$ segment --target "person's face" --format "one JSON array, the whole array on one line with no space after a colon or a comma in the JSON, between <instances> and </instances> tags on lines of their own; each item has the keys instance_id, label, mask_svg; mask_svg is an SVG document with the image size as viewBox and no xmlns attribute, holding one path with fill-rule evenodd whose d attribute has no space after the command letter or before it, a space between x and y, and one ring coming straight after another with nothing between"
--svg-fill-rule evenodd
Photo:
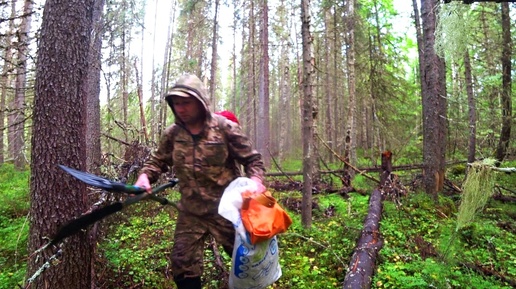
<instances>
[{"instance_id":1,"label":"person's face","mask_svg":"<svg viewBox=\"0 0 516 289\"><path fill-rule=\"evenodd\" d=\"M173 96L172 99L172 103L175 112L178 117L186 124L193 124L201 121L202 114L199 101L192 97L185 97Z\"/></svg>"}]
</instances>

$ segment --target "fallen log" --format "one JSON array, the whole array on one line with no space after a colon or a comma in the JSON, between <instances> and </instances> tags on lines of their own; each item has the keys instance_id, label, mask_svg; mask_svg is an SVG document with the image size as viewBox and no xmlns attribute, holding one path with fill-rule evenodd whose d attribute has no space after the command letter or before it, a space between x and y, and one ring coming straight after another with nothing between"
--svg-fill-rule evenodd
<instances>
[{"instance_id":1,"label":"fallen log","mask_svg":"<svg viewBox=\"0 0 516 289\"><path fill-rule=\"evenodd\" d=\"M368 213L364 223L364 228L362 232L349 264L348 270L345 277L343 288L348 289L367 289L371 287L371 282L374 271L377 256L379 251L383 245L383 239L382 239L379 231L379 227L382 211L382 196L380 190L375 189L370 196Z\"/></svg>"},{"instance_id":2,"label":"fallen log","mask_svg":"<svg viewBox=\"0 0 516 289\"><path fill-rule=\"evenodd\" d=\"M384 186L386 186L391 178L392 166L392 153L388 151L382 152L382 171L380 175L380 184L379 188L374 189L370 196L368 212L364 222L364 228L362 232L350 261L343 285L343 289L370 289L372 278L376 265L376 260L379 252L383 245L383 240L380 233L380 223L383 207L382 200L383 198L382 193Z\"/></svg>"}]
</instances>

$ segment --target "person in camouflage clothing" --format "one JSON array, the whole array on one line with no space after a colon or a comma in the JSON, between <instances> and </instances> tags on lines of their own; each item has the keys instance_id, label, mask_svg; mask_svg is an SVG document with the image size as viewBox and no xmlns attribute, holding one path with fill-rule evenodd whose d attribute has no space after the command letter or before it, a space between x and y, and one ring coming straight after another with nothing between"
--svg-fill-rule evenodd
<instances>
[{"instance_id":1,"label":"person in camouflage clothing","mask_svg":"<svg viewBox=\"0 0 516 289\"><path fill-rule=\"evenodd\" d=\"M200 79L194 75L185 75L180 77L173 88L165 97L175 116L175 122L164 131L157 149L153 151L141 170L136 185L151 190L150 184L158 180L159 176L173 167L179 182L179 188L181 195L172 251L172 268L175 282L179 289L186 288L192 289L201 288L201 278L203 267L203 258L204 240L210 233L223 248L225 252L232 256L235 233L233 224L218 214L218 206L224 190L230 182L240 176L239 164L241 164L246 175L258 184L259 191L263 191L264 168L261 154L254 150L248 137L243 134L238 124L210 111L206 89Z\"/></svg>"}]
</instances>

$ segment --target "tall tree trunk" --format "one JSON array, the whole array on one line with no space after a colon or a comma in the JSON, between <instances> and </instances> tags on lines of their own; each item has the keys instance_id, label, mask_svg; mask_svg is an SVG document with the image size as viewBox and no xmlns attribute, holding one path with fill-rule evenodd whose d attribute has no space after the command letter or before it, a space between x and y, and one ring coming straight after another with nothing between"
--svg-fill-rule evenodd
<instances>
[{"instance_id":1,"label":"tall tree trunk","mask_svg":"<svg viewBox=\"0 0 516 289\"><path fill-rule=\"evenodd\" d=\"M101 151L100 132L101 128L100 115L100 75L102 63L102 37L104 30L103 8L106 0L95 0L93 9L93 27L89 52L87 84L86 90L88 91L87 98L86 127L86 170L93 173L99 173L99 168L101 164Z\"/></svg>"},{"instance_id":2,"label":"tall tree trunk","mask_svg":"<svg viewBox=\"0 0 516 289\"><path fill-rule=\"evenodd\" d=\"M335 146L333 139L333 133L334 129L332 120L336 117L332 113L332 104L335 92L332 82L335 78L336 71L331 72L332 62L330 61L334 47L333 48L332 31L336 29L332 22L333 19L332 6L325 8L324 11L324 21L325 25L324 28L325 32L324 43L324 57L325 59L324 64L325 74L324 81L325 111L324 126L323 131L325 132L323 136L325 139L329 147L334 150ZM328 158L331 163L334 159L334 155L329 152Z\"/></svg>"},{"instance_id":3,"label":"tall tree trunk","mask_svg":"<svg viewBox=\"0 0 516 289\"><path fill-rule=\"evenodd\" d=\"M152 57L152 63L151 68L152 66L151 84L150 93L151 93L149 101L150 107L149 124L148 126L150 131L149 134L149 141L153 144L156 138L156 130L157 116L156 111L157 107L156 94L156 86L157 88L156 79L155 54L153 52ZM157 21L158 9L161 8L157 0L155 0L154 20L153 37L153 47L156 47L156 41ZM165 44L166 48L169 44ZM163 76L165 73L163 68L163 70ZM164 66L166 63L164 61Z\"/></svg>"},{"instance_id":4,"label":"tall tree trunk","mask_svg":"<svg viewBox=\"0 0 516 289\"><path fill-rule=\"evenodd\" d=\"M253 143L257 143L256 128L256 91L255 74L256 70L255 65L256 62L255 57L255 26L256 22L254 14L254 1L250 1L249 16L248 27L249 25L249 32L247 46L247 56L246 56L248 65L246 74L248 81L247 87L246 104L246 132L250 137L253 141Z\"/></svg>"},{"instance_id":5,"label":"tall tree trunk","mask_svg":"<svg viewBox=\"0 0 516 289\"><path fill-rule=\"evenodd\" d=\"M125 129L128 125L128 100L129 96L128 87L129 69L127 64L127 60L128 56L126 55L127 51L126 45L127 37L125 29L126 24L123 24L124 30L122 33L122 44L121 48L122 52L121 65L120 70L121 68L120 80L121 84L122 104L122 121L124 128L123 133L124 135L123 141L128 142L128 137L127 130Z\"/></svg>"},{"instance_id":6,"label":"tall tree trunk","mask_svg":"<svg viewBox=\"0 0 516 289\"><path fill-rule=\"evenodd\" d=\"M492 41L492 32L491 32L493 24L492 9L485 7L489 5L479 5L480 11L478 18L481 26L481 34L483 38L480 42L480 49L486 51L493 51L500 43ZM487 107L488 115L493 116L498 115L498 111L500 98L498 96L502 94L501 89L498 85L491 88L486 91L487 95L487 101L488 105ZM497 53L485 53L485 56L481 59L484 63L483 65L486 69L488 75L497 75L499 72L499 64L496 59ZM496 137L494 132L499 129L499 124L498 119L494 121L489 122L489 130L491 131L486 137L487 141L486 142L489 147L496 147Z\"/></svg>"},{"instance_id":7,"label":"tall tree trunk","mask_svg":"<svg viewBox=\"0 0 516 289\"><path fill-rule=\"evenodd\" d=\"M87 91L86 100L86 135L85 139L86 143L86 170L95 174L100 174L101 156L101 149L100 132L101 128L100 115L100 77L102 62L102 37L104 30L103 8L106 0L95 0L94 3L92 18L93 27L90 42L90 47L88 59L88 67L86 87L85 91ZM97 252L98 230L99 227L95 224L89 232L89 244L91 252L91 256L96 256ZM91 276L91 289L96 289L97 274L95 272L95 258L91 258L90 266ZM88 207L94 202L93 197L89 197Z\"/></svg>"},{"instance_id":8,"label":"tall tree trunk","mask_svg":"<svg viewBox=\"0 0 516 289\"><path fill-rule=\"evenodd\" d=\"M423 81L424 69L424 62L423 64L424 56L424 46L422 28L420 21L420 15L417 0L412 0L413 2L414 19L416 34L417 46L419 62L419 79L421 87L421 98L422 96L423 88L426 84L427 83Z\"/></svg>"},{"instance_id":9,"label":"tall tree trunk","mask_svg":"<svg viewBox=\"0 0 516 289\"><path fill-rule=\"evenodd\" d=\"M503 47L501 59L502 67L502 91L501 95L502 115L502 124L499 142L498 145L496 158L500 163L505 158L511 134L512 113L511 84L511 63L512 51L511 28L511 21L509 11L509 5L506 1L501 4L502 9L501 16L503 44Z\"/></svg>"},{"instance_id":10,"label":"tall tree trunk","mask_svg":"<svg viewBox=\"0 0 516 289\"><path fill-rule=\"evenodd\" d=\"M171 68L171 60L172 49L174 38L173 29L175 22L175 13L177 1L172 1L169 24L167 34L167 42L164 54L164 58L163 62L165 71L162 73L161 80L161 95L159 103L160 113L160 119L158 123L158 131L156 137L158 137L166 126L168 106L163 98L167 92L169 85L169 76Z\"/></svg>"},{"instance_id":11,"label":"tall tree trunk","mask_svg":"<svg viewBox=\"0 0 516 289\"><path fill-rule=\"evenodd\" d=\"M13 53L11 45L12 45L12 40L15 30L14 22L16 14L16 5L17 1L13 0L11 3L11 14L9 22L9 26L7 34L5 37L5 48L3 57L4 61L2 72L1 82L0 103L0 165L4 163L5 158L4 153L4 141L5 123L7 94L8 89L11 87L11 81L10 70L12 69Z\"/></svg>"},{"instance_id":12,"label":"tall tree trunk","mask_svg":"<svg viewBox=\"0 0 516 289\"><path fill-rule=\"evenodd\" d=\"M48 242L48 237L52 236L61 225L86 211L87 190L84 184L75 180L56 166L60 164L84 170L86 165L86 110L88 71L88 61L94 0L70 0L65 2L56 0L47 0L44 8L36 71L36 87L32 141L30 193L30 213L29 252L33 252ZM49 288L62 289L91 287L91 267L92 253L86 232L81 232L65 240L58 248L49 248L28 259L27 277L35 277L29 288ZM35 274L51 256L58 256L59 264L46 269L42 274Z\"/></svg>"},{"instance_id":13,"label":"tall tree trunk","mask_svg":"<svg viewBox=\"0 0 516 289\"><path fill-rule=\"evenodd\" d=\"M33 2L32 0L25 0L24 5L23 14L28 16L23 17L21 22L17 50L16 79L15 85L14 110L15 108L14 118L15 122L13 123L12 154L14 158L14 163L16 168L20 169L24 168L27 163L24 154L25 139L24 135L25 131L25 96L27 72L27 60L29 52L29 36L31 25Z\"/></svg>"},{"instance_id":14,"label":"tall tree trunk","mask_svg":"<svg viewBox=\"0 0 516 289\"><path fill-rule=\"evenodd\" d=\"M312 50L313 40L310 29L311 24L310 5L310 0L301 0L302 37L303 73L302 87L303 93L302 120L303 158L303 187L302 210L302 223L305 228L310 228L312 223L312 198L313 176L313 162L314 157L313 142L314 137L313 124L313 105L312 107L313 97L312 93L313 87L313 76L314 70L313 63L314 59Z\"/></svg>"},{"instance_id":15,"label":"tall tree trunk","mask_svg":"<svg viewBox=\"0 0 516 289\"><path fill-rule=\"evenodd\" d=\"M348 75L348 91L349 97L348 106L348 110L345 135L346 139L345 160L352 164L356 164L356 108L357 104L356 101L355 66L355 13L354 0L347 0L348 9L346 25L347 24L347 47L346 51ZM349 173L352 174L353 170L349 169Z\"/></svg>"},{"instance_id":16,"label":"tall tree trunk","mask_svg":"<svg viewBox=\"0 0 516 289\"><path fill-rule=\"evenodd\" d=\"M421 60L423 64L422 86L423 124L423 160L424 164L423 183L426 193L431 194L436 202L437 200L437 193L443 188L444 182L444 172L446 141L447 136L446 129L446 98L444 70L444 60L437 55L434 48L435 40L436 16L440 5L438 0L421 0L421 11L423 27L423 40L424 58Z\"/></svg>"},{"instance_id":17,"label":"tall tree trunk","mask_svg":"<svg viewBox=\"0 0 516 289\"><path fill-rule=\"evenodd\" d=\"M143 95L142 80L139 74L136 59L134 64L136 76L137 90L137 94L139 102L140 119L141 133L142 138L143 136L143 140L144 144L149 142L149 138L147 130L147 124L145 116L145 111L143 99Z\"/></svg>"},{"instance_id":18,"label":"tall tree trunk","mask_svg":"<svg viewBox=\"0 0 516 289\"><path fill-rule=\"evenodd\" d=\"M292 132L287 129L288 124L291 120L289 117L289 112L290 108L289 104L290 94L290 84L289 53L289 44L288 33L281 31L280 42L280 46L281 48L279 64L280 70L279 93L279 126L275 129L279 130L278 145L278 159L281 161L285 159L285 152L288 151L287 143L288 137L284 137L285 131L289 136ZM288 11L284 0L282 0L280 6L281 8L279 18L281 28L282 27L288 27L287 20Z\"/></svg>"},{"instance_id":19,"label":"tall tree trunk","mask_svg":"<svg viewBox=\"0 0 516 289\"><path fill-rule=\"evenodd\" d=\"M268 150L270 143L269 107L269 56L268 47L269 43L268 30L268 4L267 0L262 0L262 8L261 6L262 14L260 36L261 50L262 56L259 63L259 87L258 96L257 119L257 126L256 135L257 137L256 148L262 155L265 167L270 167L270 154Z\"/></svg>"},{"instance_id":20,"label":"tall tree trunk","mask_svg":"<svg viewBox=\"0 0 516 289\"><path fill-rule=\"evenodd\" d=\"M217 52L218 44L218 20L219 0L215 0L215 7L213 23L212 46L211 68L210 79L210 92L212 111L216 111L218 106L217 103L218 101L216 95L216 85L217 79L216 81L217 64L218 50Z\"/></svg>"},{"instance_id":21,"label":"tall tree trunk","mask_svg":"<svg viewBox=\"0 0 516 289\"><path fill-rule=\"evenodd\" d=\"M234 112L237 116L242 112L238 111L237 113L237 87L238 83L237 74L236 39L237 34L238 14L239 16L238 1L232 1L233 7L233 17L232 36L233 40L231 60L232 66L232 81L233 79L231 93L230 110Z\"/></svg>"},{"instance_id":22,"label":"tall tree trunk","mask_svg":"<svg viewBox=\"0 0 516 289\"><path fill-rule=\"evenodd\" d=\"M340 112L341 104L340 104L338 91L339 86L338 81L334 80L333 83L332 89L335 93L335 97L333 99L333 114L334 118L333 125L334 130L333 133L333 139L335 143L332 147L336 151L340 147L340 143L339 139L342 123L342 117ZM339 45L338 39L340 38L340 34L337 28L333 29L333 45L334 49L333 56L333 70L336 74L338 70L339 64L338 60L340 55L340 49L336 49ZM333 17L333 22L335 26L337 26L338 13L334 10Z\"/></svg>"},{"instance_id":23,"label":"tall tree trunk","mask_svg":"<svg viewBox=\"0 0 516 289\"><path fill-rule=\"evenodd\" d=\"M472 164L475 160L476 150L476 102L475 97L473 92L472 71L470 59L469 50L466 50L464 54L464 61L465 83L468 102L469 126L470 130L469 131L468 156L468 162Z\"/></svg>"}]
</instances>

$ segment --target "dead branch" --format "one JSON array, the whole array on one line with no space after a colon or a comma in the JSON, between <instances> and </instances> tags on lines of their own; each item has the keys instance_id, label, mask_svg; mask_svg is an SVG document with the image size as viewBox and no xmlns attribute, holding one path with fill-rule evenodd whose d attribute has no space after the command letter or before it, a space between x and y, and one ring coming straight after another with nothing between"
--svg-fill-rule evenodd
<instances>
[{"instance_id":1,"label":"dead branch","mask_svg":"<svg viewBox=\"0 0 516 289\"><path fill-rule=\"evenodd\" d=\"M106 134L104 133L101 134L101 135L107 138L115 141L125 145L128 146L132 145L131 144L127 142L114 137Z\"/></svg>"},{"instance_id":2,"label":"dead branch","mask_svg":"<svg viewBox=\"0 0 516 289\"><path fill-rule=\"evenodd\" d=\"M516 287L516 280L514 280L491 268L491 266L487 266L482 264L478 261L474 262L476 263L461 263L462 265L463 266L467 268L475 271L483 275L488 276L492 276L502 281L503 282L507 283L514 287Z\"/></svg>"},{"instance_id":3,"label":"dead branch","mask_svg":"<svg viewBox=\"0 0 516 289\"><path fill-rule=\"evenodd\" d=\"M367 172L362 171L355 167L345 160L338 154L326 144L326 142L317 134L316 133L317 137L326 148L341 161L351 168L356 172L377 183L379 183L381 182L377 179L373 177L365 173Z\"/></svg>"},{"instance_id":4,"label":"dead branch","mask_svg":"<svg viewBox=\"0 0 516 289\"><path fill-rule=\"evenodd\" d=\"M267 147L269 154L275 165L280 172L290 180L288 181L294 182L294 181L289 175L285 174L285 173L276 161L269 148L270 147Z\"/></svg>"},{"instance_id":5,"label":"dead branch","mask_svg":"<svg viewBox=\"0 0 516 289\"><path fill-rule=\"evenodd\" d=\"M505 187L503 187L499 185L495 185L495 188L498 188L499 190L503 190L502 189L507 191L515 195L516 195L516 191L510 189Z\"/></svg>"}]
</instances>

